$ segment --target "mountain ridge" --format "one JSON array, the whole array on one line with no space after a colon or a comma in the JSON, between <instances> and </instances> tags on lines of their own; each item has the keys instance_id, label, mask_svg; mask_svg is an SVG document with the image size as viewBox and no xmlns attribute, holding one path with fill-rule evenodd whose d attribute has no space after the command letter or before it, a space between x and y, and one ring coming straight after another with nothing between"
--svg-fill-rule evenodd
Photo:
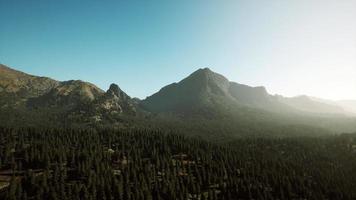
<instances>
[{"instance_id":1,"label":"mountain ridge","mask_svg":"<svg viewBox=\"0 0 356 200\"><path fill-rule=\"evenodd\" d=\"M319 103L307 97L308 105L301 108L299 104L293 104L292 101L299 101L299 97L291 98L269 94L266 88L262 86L254 87L230 81L222 75L212 71L208 68L199 69L180 81L163 87L157 92L142 100L132 98L115 84L111 84L108 90L104 91L91 83L79 80L59 81L44 77L38 77L17 71L4 66L0 66L0 76L7 79L0 79L0 109L12 118L4 116L0 121L15 123L21 119L21 123L26 124L28 120L31 125L38 122L32 116L36 115L38 119L51 121L56 120L58 124L68 124L75 123L81 126L106 124L112 126L120 126L128 120L132 123L146 123L173 127L178 123L182 127L186 126L193 130L204 130L204 127L194 125L188 119L201 123L215 124L216 127L232 127L230 132L237 130L245 132L250 129L260 131L257 127L279 127L301 124L318 127L327 127L332 130L338 130L346 124L348 128L339 130L356 130L350 125L353 121L338 120L336 126L329 122L336 117L346 119L343 112L328 113L318 113L317 107L321 110L326 107L333 111L336 106ZM10 90L6 90L11 82Z\"/></svg>"},{"instance_id":2,"label":"mountain ridge","mask_svg":"<svg viewBox=\"0 0 356 200\"><path fill-rule=\"evenodd\" d=\"M40 77L14 70L4 65L0 65L0 108L17 110L22 112L25 111L29 113L37 113L53 112L59 116L74 116L72 117L80 116L85 121L94 117L96 121L100 121L110 115L121 115L119 114L135 115L137 111L136 104L131 98L116 85L112 84L108 90L104 91L95 85L91 83L80 80L57 81L46 77Z\"/></svg>"},{"instance_id":3,"label":"mountain ridge","mask_svg":"<svg viewBox=\"0 0 356 200\"><path fill-rule=\"evenodd\" d=\"M345 114L343 107L338 104L326 103L307 96L285 97L278 95L270 95L264 86L251 87L251 86L230 81L222 75L212 71L208 68L200 68L192 73L188 76L177 83L173 83L163 87L157 92L141 101L134 100L136 105L138 103L144 108L154 112L161 112L168 108L169 111L188 110L200 104L204 104L212 106L221 100L229 104L231 103L237 106L249 106L270 111L277 111L283 106L282 110L296 109L301 111L314 113L330 113ZM107 92L115 90L121 102L133 100L115 84L110 85L109 91L104 91L91 83L79 80L59 81L46 77L41 77L28 74L11 68L0 63L0 92L9 98L17 98L17 101L26 101L30 99L31 103L36 98L44 98L52 93L53 96L67 97L70 93L82 100L87 100L92 101L97 99L101 96L105 96ZM158 101L157 105L152 105L152 101ZM165 102L160 98L168 98L169 100ZM110 109L110 105L105 105L106 109ZM181 103L186 101L187 106ZM1 100L0 104L5 104ZM121 107L116 105L116 108ZM322 111L327 109L327 112Z\"/></svg>"},{"instance_id":4,"label":"mountain ridge","mask_svg":"<svg viewBox=\"0 0 356 200\"><path fill-rule=\"evenodd\" d=\"M211 108L213 104L221 100L221 104L234 104L233 107L246 106L273 112L300 112L300 111L317 114L346 114L342 108L334 105L330 105L314 101L310 98L291 97L291 98L284 97L280 95L273 95L269 94L264 86L253 87L246 85L230 81L223 76L210 70L209 68L200 68L179 82L170 84L164 87L152 95L141 101L142 106L152 112L176 112L190 110L192 106L199 105L205 105Z\"/></svg>"}]
</instances>

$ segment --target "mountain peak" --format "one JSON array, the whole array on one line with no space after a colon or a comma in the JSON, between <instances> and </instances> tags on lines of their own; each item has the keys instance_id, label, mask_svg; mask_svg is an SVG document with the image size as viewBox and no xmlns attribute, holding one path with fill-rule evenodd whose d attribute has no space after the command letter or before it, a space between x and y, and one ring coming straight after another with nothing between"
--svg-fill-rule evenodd
<instances>
[{"instance_id":1,"label":"mountain peak","mask_svg":"<svg viewBox=\"0 0 356 200\"><path fill-rule=\"evenodd\" d=\"M125 92L121 90L119 86L116 84L112 83L106 93L107 96L110 97L118 98L122 100L132 99L125 93Z\"/></svg>"},{"instance_id":2,"label":"mountain peak","mask_svg":"<svg viewBox=\"0 0 356 200\"><path fill-rule=\"evenodd\" d=\"M209 69L211 68L206 67L204 68L200 68L196 71L207 72L211 72L213 71Z\"/></svg>"},{"instance_id":3,"label":"mountain peak","mask_svg":"<svg viewBox=\"0 0 356 200\"><path fill-rule=\"evenodd\" d=\"M221 75L212 71L208 68L200 68L191 74L186 78L177 83L172 84L163 88L158 92L151 96L147 98L141 104L147 109L154 112L168 111L179 112L190 112L191 108L195 110L199 107L207 108L214 107L215 102L224 102L223 105L226 102L230 102L232 97L228 94L229 84L228 79Z\"/></svg>"},{"instance_id":4,"label":"mountain peak","mask_svg":"<svg viewBox=\"0 0 356 200\"><path fill-rule=\"evenodd\" d=\"M121 90L117 84L112 83L109 88L107 92L108 93L112 94L116 96L119 96Z\"/></svg>"},{"instance_id":5,"label":"mountain peak","mask_svg":"<svg viewBox=\"0 0 356 200\"><path fill-rule=\"evenodd\" d=\"M182 80L196 79L203 80L205 80L204 79L208 81L208 80L215 81L224 81L224 82L228 81L224 76L213 71L209 68L205 67L207 68L199 68L199 69L195 71L191 74L185 79Z\"/></svg>"},{"instance_id":6,"label":"mountain peak","mask_svg":"<svg viewBox=\"0 0 356 200\"><path fill-rule=\"evenodd\" d=\"M136 113L135 101L131 100L130 96L128 96L125 92L121 90L117 84L112 83L103 98L99 101L100 107L107 111L115 113L119 113L134 114Z\"/></svg>"},{"instance_id":7,"label":"mountain peak","mask_svg":"<svg viewBox=\"0 0 356 200\"><path fill-rule=\"evenodd\" d=\"M192 73L191 75L206 75L212 74L216 73L214 72L208 68L199 68L199 69Z\"/></svg>"}]
</instances>

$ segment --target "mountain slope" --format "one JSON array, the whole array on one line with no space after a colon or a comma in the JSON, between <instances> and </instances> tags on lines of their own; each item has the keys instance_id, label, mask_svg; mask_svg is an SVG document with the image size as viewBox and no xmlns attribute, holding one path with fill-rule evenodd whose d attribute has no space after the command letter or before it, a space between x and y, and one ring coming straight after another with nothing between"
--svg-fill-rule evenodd
<instances>
[{"instance_id":1,"label":"mountain slope","mask_svg":"<svg viewBox=\"0 0 356 200\"><path fill-rule=\"evenodd\" d=\"M214 135L222 130L226 133L233 135L287 135L295 130L296 135L303 133L312 135L322 132L321 129L325 129L335 132L348 132L356 130L356 120L348 117L342 113L342 109L338 107L303 98L287 98L268 94L267 90L263 87L252 87L230 81L221 75L204 68L196 71L184 79L177 83L170 84L151 96L140 102L140 106L144 109L156 115L158 119L159 123L164 123L166 127L174 127L180 124L188 131L193 129L197 135L202 129L205 134L210 133Z\"/></svg>"},{"instance_id":2,"label":"mountain slope","mask_svg":"<svg viewBox=\"0 0 356 200\"><path fill-rule=\"evenodd\" d=\"M14 70L4 65L0 64L0 107L15 106L21 105L30 98L38 97L48 92L55 87L59 85L59 82L49 78L33 76L19 71Z\"/></svg>"},{"instance_id":3,"label":"mountain slope","mask_svg":"<svg viewBox=\"0 0 356 200\"><path fill-rule=\"evenodd\" d=\"M73 81L67 81L61 82L55 87L43 95L36 98L29 99L28 105L31 107L46 107L67 106L65 107L71 106L75 106L84 102L89 102L93 101L103 95L105 91L103 91L94 85L86 82L81 81L77 81L71 80Z\"/></svg>"},{"instance_id":4,"label":"mountain slope","mask_svg":"<svg viewBox=\"0 0 356 200\"><path fill-rule=\"evenodd\" d=\"M116 115L135 115L137 111L136 106L137 103L133 100L115 84L111 85L109 90L105 92L93 84L78 80L73 80L60 82L49 78L35 76L14 70L4 65L0 65L0 109L4 112L14 115L13 120L19 119L18 115L25 116L36 115L39 119L46 120L41 117L50 115L57 120L61 121L74 118L80 123L81 121L85 122L94 118L94 121L101 121L106 118Z\"/></svg>"},{"instance_id":5,"label":"mountain slope","mask_svg":"<svg viewBox=\"0 0 356 200\"><path fill-rule=\"evenodd\" d=\"M42 94L48 91L59 84L59 82L52 79L46 77L42 77L34 76L18 71L12 69L4 65L0 64L0 92L15 93L21 93L22 91L26 92L27 95L32 96L37 96Z\"/></svg>"},{"instance_id":6,"label":"mountain slope","mask_svg":"<svg viewBox=\"0 0 356 200\"><path fill-rule=\"evenodd\" d=\"M209 68L200 69L178 83L174 83L163 88L157 93L147 98L141 103L142 107L151 112L165 112L188 113L206 110L212 112L218 108L216 107L226 106L232 104L236 104L235 99L229 94L229 81L223 76L213 72Z\"/></svg>"},{"instance_id":7,"label":"mountain slope","mask_svg":"<svg viewBox=\"0 0 356 200\"><path fill-rule=\"evenodd\" d=\"M207 68L198 70L179 82L167 86L143 101L130 97L115 84L111 84L109 89L105 92L93 84L78 80L65 81L61 82L47 78L33 76L14 70L2 65L0 69L0 123L4 125L23 126L50 126L54 124L58 126L107 126L111 127L130 126L146 126L160 128L178 130L182 132L196 134L207 138L207 134L220 139L224 135L244 135L248 136L257 135L300 135L302 131L304 135L321 133L321 128L339 132L356 130L355 120L342 117L329 116L322 118L317 115L312 115L316 108L323 109L329 108L327 104L323 104L307 99L313 105L302 109L298 109L300 99L292 99L298 103L290 103L291 99L270 95L264 87L253 87L231 82L223 76L214 72Z\"/></svg>"},{"instance_id":8,"label":"mountain slope","mask_svg":"<svg viewBox=\"0 0 356 200\"><path fill-rule=\"evenodd\" d=\"M204 109L213 112L219 111L226 112L235 111L247 106L247 107L266 110L276 112L280 112L280 110L291 111L294 109L276 100L273 96L269 95L264 87L252 87L245 85L231 82L223 76L214 72L207 68L203 69L200 69L178 83L174 83L163 88L158 92L144 100L141 103L142 107L152 112L156 113L165 112L186 113L193 110L200 110Z\"/></svg>"},{"instance_id":9,"label":"mountain slope","mask_svg":"<svg viewBox=\"0 0 356 200\"><path fill-rule=\"evenodd\" d=\"M314 101L326 104L331 105L342 108L346 113L347 115L352 116L356 116L356 100L330 100L314 97L308 97L310 98Z\"/></svg>"},{"instance_id":10,"label":"mountain slope","mask_svg":"<svg viewBox=\"0 0 356 200\"><path fill-rule=\"evenodd\" d=\"M142 107L154 113L174 112L178 113L201 109L205 108L211 110L223 108L233 111L242 107L246 106L251 108L260 109L271 112L278 113L293 113L316 114L345 114L346 112L339 106L316 101L311 98L304 96L289 98L277 95L270 95L264 87L253 87L233 82L231 82L223 76L214 72L207 68L198 70L178 83L174 83L163 88L158 92L142 101Z\"/></svg>"},{"instance_id":11,"label":"mountain slope","mask_svg":"<svg viewBox=\"0 0 356 200\"><path fill-rule=\"evenodd\" d=\"M317 113L326 114L347 114L347 113L342 107L337 105L338 104L333 104L325 102L319 101L310 97L303 95L300 96L288 98L280 96L277 96L278 101L279 101L288 105L298 110L305 112Z\"/></svg>"}]
</instances>

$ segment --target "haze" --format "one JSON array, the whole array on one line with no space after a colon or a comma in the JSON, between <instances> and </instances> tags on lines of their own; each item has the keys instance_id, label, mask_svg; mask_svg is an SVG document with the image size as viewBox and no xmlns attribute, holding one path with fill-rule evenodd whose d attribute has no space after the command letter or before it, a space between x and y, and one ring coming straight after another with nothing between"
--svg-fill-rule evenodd
<instances>
[{"instance_id":1,"label":"haze","mask_svg":"<svg viewBox=\"0 0 356 200\"><path fill-rule=\"evenodd\" d=\"M61 80L80 79L92 82L106 90L111 82L119 84L130 95L142 98L158 90L162 86L179 80L200 67L207 67L228 77L230 80L254 86L261 85L266 86L270 93L276 93L288 96L303 94L331 99L356 99L356 0L306 0L290 1L280 0L266 1L260 0L232 1L151 1L147 2L133 1L105 1L105 3L97 1L35 1L8 1L0 0L0 62L28 73L52 77Z\"/></svg>"}]
</instances>

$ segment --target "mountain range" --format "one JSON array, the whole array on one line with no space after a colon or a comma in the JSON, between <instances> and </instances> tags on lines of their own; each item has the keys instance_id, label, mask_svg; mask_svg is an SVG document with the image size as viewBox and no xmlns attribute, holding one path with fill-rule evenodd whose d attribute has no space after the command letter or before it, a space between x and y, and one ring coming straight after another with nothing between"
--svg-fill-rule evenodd
<instances>
[{"instance_id":1,"label":"mountain range","mask_svg":"<svg viewBox=\"0 0 356 200\"><path fill-rule=\"evenodd\" d=\"M189 76L178 83L174 83L163 88L155 94L142 101L142 106L152 112L164 112L171 111L178 112L191 111L198 108L198 111L202 107L209 107L209 110L213 110L214 107L219 107L223 106L232 109L244 106L275 112L296 112L300 111L308 113L321 114L347 114L352 115L352 112L345 110L342 106L332 103L317 101L310 97L306 96L300 96L289 98L278 95L270 95L267 91L265 87L253 87L233 82L231 82L223 76L214 72L207 68L203 68L196 71Z\"/></svg>"},{"instance_id":2,"label":"mountain range","mask_svg":"<svg viewBox=\"0 0 356 200\"><path fill-rule=\"evenodd\" d=\"M100 126L104 125L121 126L128 123L171 127L176 130L188 127L196 133L200 134L205 128L214 126L216 130L229 129L224 132L235 132L239 135L248 133L263 129L267 132L277 129L286 131L298 127L306 132L314 132L320 129L332 132L356 131L355 118L356 105L355 101L330 101L308 96L286 97L279 95L272 95L268 93L265 87L253 87L229 81L227 78L206 68L199 69L179 82L165 86L161 90L145 99L132 98L115 84L111 84L108 90L104 91L93 84L79 80L59 81L49 78L30 75L10 68L0 63L0 122L7 125L20 126L33 126L53 124L60 126Z\"/></svg>"}]
</instances>

